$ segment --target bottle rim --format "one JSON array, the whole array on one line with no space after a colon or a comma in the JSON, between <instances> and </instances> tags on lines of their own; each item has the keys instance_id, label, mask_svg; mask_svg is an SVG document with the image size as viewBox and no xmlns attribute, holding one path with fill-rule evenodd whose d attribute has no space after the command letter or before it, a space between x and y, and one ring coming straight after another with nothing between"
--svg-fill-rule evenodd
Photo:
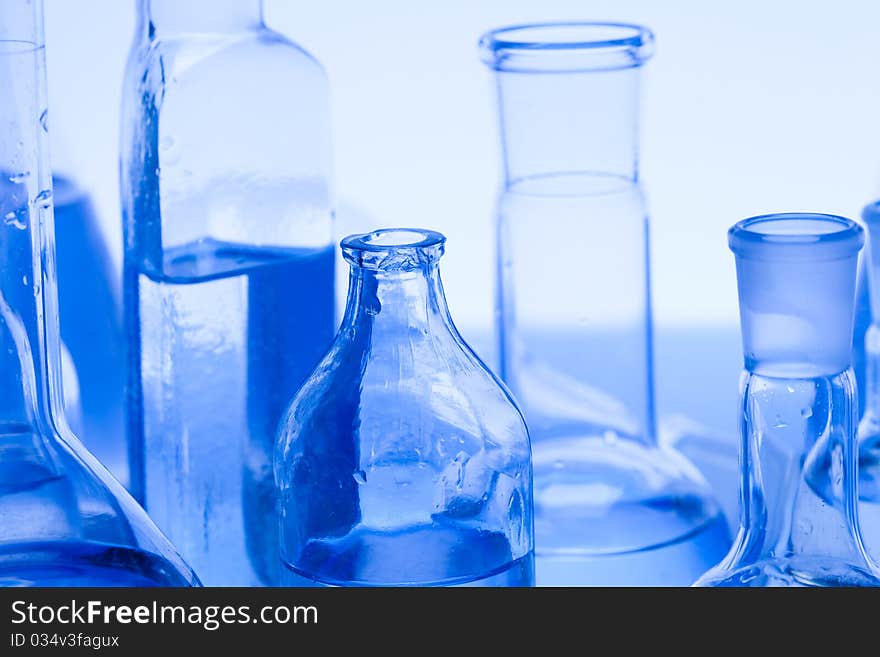
<instances>
[{"instance_id":1,"label":"bottle rim","mask_svg":"<svg viewBox=\"0 0 880 657\"><path fill-rule=\"evenodd\" d=\"M366 233L350 235L344 238L340 243L345 259L353 265L365 268L388 271L410 271L428 263L437 261L444 254L445 236L437 231L419 228L383 228Z\"/></svg>"},{"instance_id":2,"label":"bottle rim","mask_svg":"<svg viewBox=\"0 0 880 657\"><path fill-rule=\"evenodd\" d=\"M564 72L614 70L638 67L650 59L654 50L654 33L648 28L634 23L579 21L564 22L541 22L506 26L488 31L478 40L482 60L491 68L498 71L525 72Z\"/></svg>"},{"instance_id":3,"label":"bottle rim","mask_svg":"<svg viewBox=\"0 0 880 657\"><path fill-rule=\"evenodd\" d=\"M737 257L757 259L804 260L826 260L847 258L856 255L864 243L864 229L855 221L839 215L807 212L788 212L755 216L737 222L728 232L729 247Z\"/></svg>"}]
</instances>

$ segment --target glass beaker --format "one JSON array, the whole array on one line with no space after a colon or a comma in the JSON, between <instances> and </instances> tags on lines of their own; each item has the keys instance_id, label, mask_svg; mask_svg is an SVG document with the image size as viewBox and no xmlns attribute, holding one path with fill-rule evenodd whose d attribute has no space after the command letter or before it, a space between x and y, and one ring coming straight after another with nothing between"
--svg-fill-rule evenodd
<instances>
[{"instance_id":1,"label":"glass beaker","mask_svg":"<svg viewBox=\"0 0 880 657\"><path fill-rule=\"evenodd\" d=\"M128 349L127 417L132 455L132 480L151 515L209 585L272 584L279 568L272 460L277 425L287 403L324 353L334 334L334 260L330 176L328 84L321 66L299 47L263 24L261 0L141 0L136 38L126 72L123 118L121 193L125 226L124 313Z\"/></svg>"},{"instance_id":2,"label":"glass beaker","mask_svg":"<svg viewBox=\"0 0 880 657\"><path fill-rule=\"evenodd\" d=\"M60 385L60 359L51 174L47 150L47 119L42 0L4 0L0 5L0 87L5 91L0 106L0 218L0 262L4 263L0 280L0 547L0 585L75 586L187 586L199 581L137 504L70 432L63 415Z\"/></svg>"},{"instance_id":3,"label":"glass beaker","mask_svg":"<svg viewBox=\"0 0 880 657\"><path fill-rule=\"evenodd\" d=\"M865 555L859 528L857 497L857 395L851 363L856 267L864 238L862 228L849 219L830 215L795 213L754 217L737 223L729 232L729 243L736 259L745 370L741 382L741 527L728 556L696 583L705 586L878 586L880 581Z\"/></svg>"},{"instance_id":4,"label":"glass beaker","mask_svg":"<svg viewBox=\"0 0 880 657\"><path fill-rule=\"evenodd\" d=\"M344 238L341 248L352 269L344 321L329 352L294 399L280 427L275 463L280 513L281 555L289 570L286 581L289 585L531 586L533 582L532 490L528 433L523 418L508 392L464 342L450 318L437 266L446 240L440 233L418 229L387 229Z\"/></svg>"},{"instance_id":5,"label":"glass beaker","mask_svg":"<svg viewBox=\"0 0 880 657\"><path fill-rule=\"evenodd\" d=\"M536 571L538 585L687 585L725 553L730 541L726 523L702 476L681 454L656 444L653 391L647 212L638 175L638 119L641 66L652 56L654 38L648 29L633 24L560 23L508 27L489 32L481 40L482 58L495 74L503 149L504 179L497 210L498 268L497 319L503 378L521 404L531 432L535 483Z\"/></svg>"},{"instance_id":6,"label":"glass beaker","mask_svg":"<svg viewBox=\"0 0 880 657\"><path fill-rule=\"evenodd\" d=\"M865 370L865 383L863 388L859 388L860 396L864 401L864 411L858 428L859 450L859 506L862 532L866 548L874 561L880 563L880 201L865 206L862 215L867 231L868 240L862 256L860 270L865 272L870 305L870 324L865 332L860 351L864 354ZM858 345L857 335L854 341L854 353Z\"/></svg>"}]
</instances>

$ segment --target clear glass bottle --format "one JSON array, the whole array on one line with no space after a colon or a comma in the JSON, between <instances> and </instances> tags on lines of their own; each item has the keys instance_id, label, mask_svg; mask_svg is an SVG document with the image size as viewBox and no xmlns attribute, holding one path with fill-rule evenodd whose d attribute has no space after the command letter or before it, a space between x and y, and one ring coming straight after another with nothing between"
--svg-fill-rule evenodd
<instances>
[{"instance_id":1,"label":"clear glass bottle","mask_svg":"<svg viewBox=\"0 0 880 657\"><path fill-rule=\"evenodd\" d=\"M280 428L275 463L280 506L281 556L288 569L287 585L413 585L530 586L533 582L533 532L531 475L528 431L510 394L462 340L449 315L437 266L446 240L440 233L418 229L388 229L349 237L342 241L343 256L352 265L346 313L333 346L293 401Z\"/></svg>"},{"instance_id":2,"label":"clear glass bottle","mask_svg":"<svg viewBox=\"0 0 880 657\"><path fill-rule=\"evenodd\" d=\"M152 516L209 585L273 584L279 567L271 459L278 422L288 402L331 343L335 327L328 91L323 68L299 47L263 24L261 0L141 0L136 38L126 72L123 113L121 179L125 237L124 313L128 350L127 417L132 458L132 482Z\"/></svg>"},{"instance_id":3,"label":"clear glass bottle","mask_svg":"<svg viewBox=\"0 0 880 657\"><path fill-rule=\"evenodd\" d=\"M0 5L0 87L5 91L0 105L0 218L0 263L0 388L0 586L186 586L199 581L138 505L69 431L62 410L60 359L51 174L47 150L47 118L42 9L42 0L4 0Z\"/></svg>"},{"instance_id":4,"label":"clear glass bottle","mask_svg":"<svg viewBox=\"0 0 880 657\"><path fill-rule=\"evenodd\" d=\"M862 215L867 231L867 244L861 260L861 268L865 273L870 303L870 324L864 335L861 351L864 355L865 365L865 386L859 389L864 400L864 411L858 428L859 450L859 488L861 528L866 548L876 563L880 563L880 200L865 207ZM857 335L854 341L854 350L858 339Z\"/></svg>"},{"instance_id":5,"label":"clear glass bottle","mask_svg":"<svg viewBox=\"0 0 880 657\"><path fill-rule=\"evenodd\" d=\"M481 40L482 57L495 74L504 161L504 183L498 203L498 326L503 378L521 404L531 431L535 482L536 564L538 585L688 585L726 552L730 539L725 520L699 471L675 450L657 446L654 415L647 212L638 175L638 119L641 67L653 53L653 34L636 24L564 23L508 27L489 32Z\"/></svg>"},{"instance_id":6,"label":"clear glass bottle","mask_svg":"<svg viewBox=\"0 0 880 657\"><path fill-rule=\"evenodd\" d=\"M877 586L880 580L865 555L858 521L857 488L857 395L851 363L856 267L864 237L862 228L849 219L830 215L795 213L754 217L737 223L729 232L729 243L736 259L745 370L741 382L741 515L739 532L728 556L696 582L704 586Z\"/></svg>"}]
</instances>

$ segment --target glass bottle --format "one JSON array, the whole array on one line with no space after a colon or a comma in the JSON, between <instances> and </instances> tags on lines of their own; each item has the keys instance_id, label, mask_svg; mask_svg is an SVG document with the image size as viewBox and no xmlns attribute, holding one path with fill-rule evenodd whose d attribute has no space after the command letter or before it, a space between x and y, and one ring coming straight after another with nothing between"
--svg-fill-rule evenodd
<instances>
[{"instance_id":1,"label":"glass bottle","mask_svg":"<svg viewBox=\"0 0 880 657\"><path fill-rule=\"evenodd\" d=\"M528 431L510 394L462 340L448 313L438 267L446 239L440 233L418 229L387 229L348 237L342 241L343 256L352 265L345 317L331 349L294 399L280 427L275 462L280 508L281 556L288 569L287 585L413 585L530 586L533 582L533 534L531 475Z\"/></svg>"},{"instance_id":2,"label":"glass bottle","mask_svg":"<svg viewBox=\"0 0 880 657\"><path fill-rule=\"evenodd\" d=\"M59 339L51 178L47 148L47 118L42 9L42 0L4 0L0 5L0 86L4 91L0 107L0 217L0 263L0 387L0 586L182 586L198 584L195 576L136 503L69 431L62 410Z\"/></svg>"},{"instance_id":3,"label":"glass bottle","mask_svg":"<svg viewBox=\"0 0 880 657\"><path fill-rule=\"evenodd\" d=\"M335 329L328 93L324 71L304 50L263 24L261 0L140 0L137 32L126 72L123 113L121 179L124 221L124 316L128 349L127 417L132 458L132 482L155 520L209 585L273 584L279 568L272 460L276 430L285 406L329 346Z\"/></svg>"},{"instance_id":4,"label":"glass bottle","mask_svg":"<svg viewBox=\"0 0 880 657\"><path fill-rule=\"evenodd\" d=\"M58 278L58 294L62 347L68 350L71 368L64 370L65 392L69 382L77 383L81 391L79 398L79 418L76 422L70 417L71 405L66 405L67 417L77 434L88 437L87 448L125 485L128 481L128 454L123 416L124 371L122 318L118 274L113 266L109 250L101 232L99 220L89 194L70 177L56 174L53 178L56 255Z\"/></svg>"},{"instance_id":5,"label":"glass bottle","mask_svg":"<svg viewBox=\"0 0 880 657\"><path fill-rule=\"evenodd\" d=\"M851 361L857 259L864 239L862 227L850 220L832 215L793 213L754 217L737 223L729 232L729 243L736 259L745 370L741 382L741 525L730 554L696 583L706 586L876 586L880 580L865 555L858 522L856 425L857 395Z\"/></svg>"},{"instance_id":6,"label":"glass bottle","mask_svg":"<svg viewBox=\"0 0 880 657\"><path fill-rule=\"evenodd\" d=\"M876 563L880 563L880 200L865 207L862 215L867 231L868 240L860 264L865 273L870 304L870 324L865 332L861 350L865 360L865 385L860 390L864 399L864 411L858 428L859 450L859 507L862 531L866 548ZM854 347L858 344L855 338Z\"/></svg>"},{"instance_id":7,"label":"glass bottle","mask_svg":"<svg viewBox=\"0 0 880 657\"><path fill-rule=\"evenodd\" d=\"M654 415L647 213L638 174L638 116L641 67L653 53L653 34L636 24L564 23L508 27L489 32L481 40L482 58L495 74L504 161L504 180L497 211L498 267L497 317L503 378L521 404L531 432L535 483L536 568L538 585L688 585L726 552L730 532L699 471L674 449L657 446Z\"/></svg>"}]
</instances>

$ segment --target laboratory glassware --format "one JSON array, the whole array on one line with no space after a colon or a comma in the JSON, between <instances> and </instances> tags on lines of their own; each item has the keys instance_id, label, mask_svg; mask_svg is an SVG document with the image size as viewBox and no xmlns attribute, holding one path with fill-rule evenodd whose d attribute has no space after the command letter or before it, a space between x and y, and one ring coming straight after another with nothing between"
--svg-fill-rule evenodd
<instances>
[{"instance_id":1,"label":"laboratory glassware","mask_svg":"<svg viewBox=\"0 0 880 657\"><path fill-rule=\"evenodd\" d=\"M208 585L272 584L279 570L272 461L276 430L285 406L325 352L334 334L334 261L330 176L328 84L321 66L301 48L263 24L261 0L140 0L137 31L126 73L123 107L121 179L125 242L123 298L128 370L127 419L132 457L132 481L150 513Z\"/></svg>"},{"instance_id":2,"label":"laboratory glassware","mask_svg":"<svg viewBox=\"0 0 880 657\"><path fill-rule=\"evenodd\" d=\"M880 200L865 207L862 214L868 238L861 260L861 268L865 273L870 304L870 324L865 332L861 351L864 355L866 372L864 387L859 388L860 398L864 400L864 411L858 428L859 450L859 505L862 533L867 551L875 562L880 562ZM854 360L858 345L857 336L854 340Z\"/></svg>"},{"instance_id":3,"label":"laboratory glassware","mask_svg":"<svg viewBox=\"0 0 880 657\"><path fill-rule=\"evenodd\" d=\"M449 314L438 270L446 239L440 233L419 229L386 229L344 238L341 248L351 268L347 305L342 325L330 350L292 402L279 431L275 462L280 514L281 555L287 569L285 583L292 585L532 586L533 580L533 512L528 431L521 414L508 392L461 338Z\"/></svg>"},{"instance_id":4,"label":"laboratory glassware","mask_svg":"<svg viewBox=\"0 0 880 657\"><path fill-rule=\"evenodd\" d=\"M638 174L638 124L641 66L652 56L654 37L644 26L605 23L552 23L499 28L481 37L481 56L495 76L505 176L497 207L498 274L497 321L502 376L520 403L531 431L535 485L536 573L538 585L688 585L726 552L730 542L727 524L703 477L681 454L655 441L647 211Z\"/></svg>"},{"instance_id":5,"label":"laboratory glassware","mask_svg":"<svg viewBox=\"0 0 880 657\"><path fill-rule=\"evenodd\" d=\"M740 427L741 431L741 512L739 532L728 555L696 583L705 586L880 586L876 571L865 555L859 528L857 496L857 394L851 362L857 260L864 238L862 227L851 220L828 214L790 213L754 217L735 224L728 233L729 245L735 254L745 369L741 381Z\"/></svg>"},{"instance_id":6,"label":"laboratory glassware","mask_svg":"<svg viewBox=\"0 0 880 657\"><path fill-rule=\"evenodd\" d=\"M4 263L0 283L0 549L0 586L189 586L199 581L139 506L71 433L63 416L60 375L60 356L51 177L47 145L47 115L42 0L4 0L0 5L0 86L4 91L0 107L0 262Z\"/></svg>"}]
</instances>

